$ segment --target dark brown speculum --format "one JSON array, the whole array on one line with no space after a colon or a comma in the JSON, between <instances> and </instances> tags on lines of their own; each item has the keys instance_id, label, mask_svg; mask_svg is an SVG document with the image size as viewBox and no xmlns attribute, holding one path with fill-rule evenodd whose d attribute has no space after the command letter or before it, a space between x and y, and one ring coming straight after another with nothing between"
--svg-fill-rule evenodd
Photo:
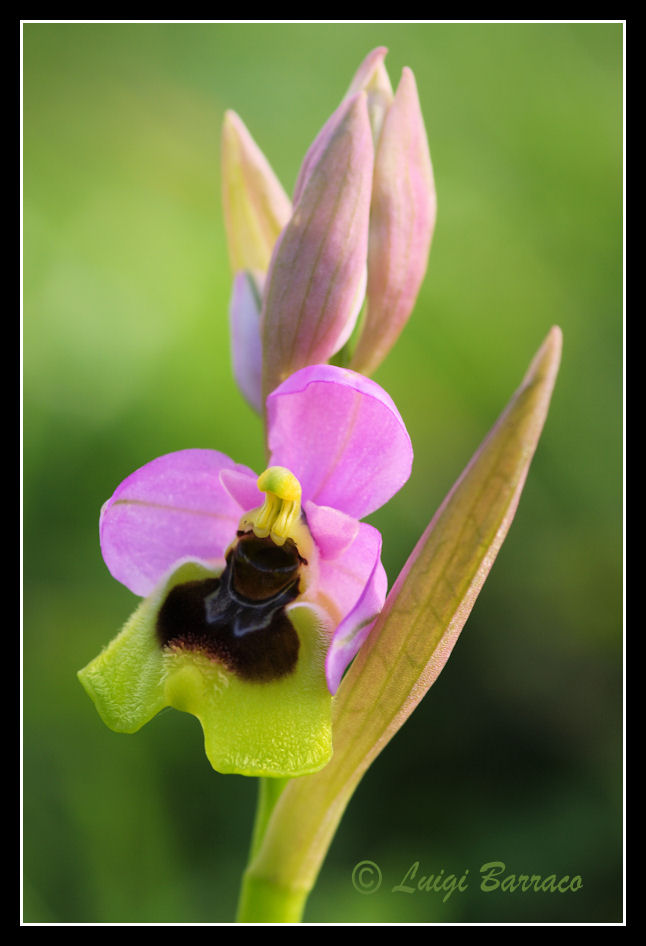
<instances>
[{"instance_id":1,"label":"dark brown speculum","mask_svg":"<svg viewBox=\"0 0 646 946\"><path fill-rule=\"evenodd\" d=\"M158 638L163 647L198 652L216 661L241 678L249 681L266 682L285 676L294 670L298 658L299 638L284 609L299 593L300 568L304 564L293 541L289 539L280 547L269 538L260 538L250 532L242 534L227 556L225 569L220 578L212 578L185 583L171 590L160 610L157 621Z\"/></svg>"}]
</instances>

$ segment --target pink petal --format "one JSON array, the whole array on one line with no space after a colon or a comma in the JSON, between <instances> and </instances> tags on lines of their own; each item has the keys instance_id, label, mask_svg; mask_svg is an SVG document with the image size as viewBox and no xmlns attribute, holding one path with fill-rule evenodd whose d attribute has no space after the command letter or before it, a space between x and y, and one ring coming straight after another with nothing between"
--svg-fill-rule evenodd
<instances>
[{"instance_id":1,"label":"pink petal","mask_svg":"<svg viewBox=\"0 0 646 946\"><path fill-rule=\"evenodd\" d=\"M335 693L345 670L369 634L372 623L384 605L387 591L387 578L380 559L381 549L381 537L378 531L367 524L362 523L356 540L342 557L334 562L321 562L319 581L321 589L332 598L345 615L335 631L326 661L326 675L330 692Z\"/></svg>"},{"instance_id":2,"label":"pink petal","mask_svg":"<svg viewBox=\"0 0 646 946\"><path fill-rule=\"evenodd\" d=\"M352 371L328 365L317 365L300 370L281 384L267 399L268 439L272 465L287 466L301 482L304 500L310 500L320 506L331 506L359 520L384 504L403 486L410 474L413 456L411 443L404 423L389 395L376 383Z\"/></svg>"},{"instance_id":3,"label":"pink petal","mask_svg":"<svg viewBox=\"0 0 646 946\"><path fill-rule=\"evenodd\" d=\"M332 601L338 613L338 620L342 621L353 609L360 598L374 568L375 562L379 560L382 540L379 531L374 527L366 523L360 523L355 540L339 558L332 560L321 558L318 584L323 592L324 596Z\"/></svg>"},{"instance_id":4,"label":"pink petal","mask_svg":"<svg viewBox=\"0 0 646 946\"><path fill-rule=\"evenodd\" d=\"M226 468L221 471L219 476L221 484L230 496L239 506L244 513L263 505L265 495L257 487L257 474L239 467L232 469Z\"/></svg>"},{"instance_id":5,"label":"pink petal","mask_svg":"<svg viewBox=\"0 0 646 946\"><path fill-rule=\"evenodd\" d=\"M159 457L139 469L125 479L102 508L100 522L100 535L103 558L112 575L136 594L147 596L172 565L180 559L190 557L209 562L222 557L227 546L234 538L241 512L240 506L221 485L219 475L223 469L239 470L253 475L247 468L236 464L224 454L213 450L189 449Z\"/></svg>"},{"instance_id":6,"label":"pink petal","mask_svg":"<svg viewBox=\"0 0 646 946\"><path fill-rule=\"evenodd\" d=\"M359 524L358 520L336 509L325 506L319 506L307 500L304 507L307 519L307 523L322 559L336 559L355 539L359 530Z\"/></svg>"},{"instance_id":7,"label":"pink petal","mask_svg":"<svg viewBox=\"0 0 646 946\"><path fill-rule=\"evenodd\" d=\"M236 274L234 278L230 310L231 348L234 377L245 399L258 413L262 414L262 349L260 325L260 310L264 276L243 271Z\"/></svg>"}]
</instances>

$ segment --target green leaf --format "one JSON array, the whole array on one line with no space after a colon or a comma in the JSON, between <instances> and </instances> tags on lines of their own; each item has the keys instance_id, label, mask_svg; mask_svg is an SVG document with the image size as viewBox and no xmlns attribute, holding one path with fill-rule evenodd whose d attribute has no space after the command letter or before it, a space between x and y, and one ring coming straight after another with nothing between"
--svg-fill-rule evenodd
<instances>
[{"instance_id":1,"label":"green leaf","mask_svg":"<svg viewBox=\"0 0 646 946\"><path fill-rule=\"evenodd\" d=\"M391 591L373 630L345 677L335 699L333 711L334 756L321 772L289 782L275 805L265 836L247 871L242 903L252 905L256 885L266 903L268 888L274 891L276 902L292 903L298 891L303 905L317 875L347 803L367 768L412 712L442 670L509 529L547 413L560 359L561 331L554 327L533 361L519 389L450 492L419 541Z\"/></svg>"}]
</instances>

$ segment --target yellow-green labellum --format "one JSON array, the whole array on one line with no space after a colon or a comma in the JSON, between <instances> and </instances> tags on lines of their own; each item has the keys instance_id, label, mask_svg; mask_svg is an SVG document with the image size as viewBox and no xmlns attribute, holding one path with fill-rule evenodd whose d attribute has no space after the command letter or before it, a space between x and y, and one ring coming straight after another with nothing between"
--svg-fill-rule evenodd
<instances>
[{"instance_id":1,"label":"yellow-green labellum","mask_svg":"<svg viewBox=\"0 0 646 946\"><path fill-rule=\"evenodd\" d=\"M78 675L106 725L119 732L134 733L167 705L198 717L203 728L206 754L216 771L259 776L291 777L315 772L328 762L332 753L331 730L331 698L325 680L325 657L329 633L324 616L309 606L291 603L285 589L272 597L273 606L265 610L237 610L239 627L205 620L204 615L226 606L226 595L216 593L225 575L198 562L184 562L143 601L111 644Z\"/></svg>"}]
</instances>

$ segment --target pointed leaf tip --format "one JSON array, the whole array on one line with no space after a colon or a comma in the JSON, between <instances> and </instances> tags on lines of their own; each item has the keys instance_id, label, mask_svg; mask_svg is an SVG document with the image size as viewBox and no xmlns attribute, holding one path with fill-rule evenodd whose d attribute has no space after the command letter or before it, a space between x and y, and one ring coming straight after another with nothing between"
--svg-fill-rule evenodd
<instances>
[{"instance_id":1,"label":"pointed leaf tip","mask_svg":"<svg viewBox=\"0 0 646 946\"><path fill-rule=\"evenodd\" d=\"M561 328L555 324L550 330L545 340L532 361L525 377L523 384L542 379L549 380L553 386L560 363L563 340L563 336Z\"/></svg>"},{"instance_id":2,"label":"pointed leaf tip","mask_svg":"<svg viewBox=\"0 0 646 946\"><path fill-rule=\"evenodd\" d=\"M533 359L522 383L431 521L398 578L371 635L342 685L349 706L355 703L358 694L388 687L391 722L369 747L365 742L366 758L375 756L408 717L443 668L509 529L543 427L560 362L562 335L559 327L554 327ZM355 723L338 706L341 715L353 730ZM363 733L369 728L364 720Z\"/></svg>"}]
</instances>

